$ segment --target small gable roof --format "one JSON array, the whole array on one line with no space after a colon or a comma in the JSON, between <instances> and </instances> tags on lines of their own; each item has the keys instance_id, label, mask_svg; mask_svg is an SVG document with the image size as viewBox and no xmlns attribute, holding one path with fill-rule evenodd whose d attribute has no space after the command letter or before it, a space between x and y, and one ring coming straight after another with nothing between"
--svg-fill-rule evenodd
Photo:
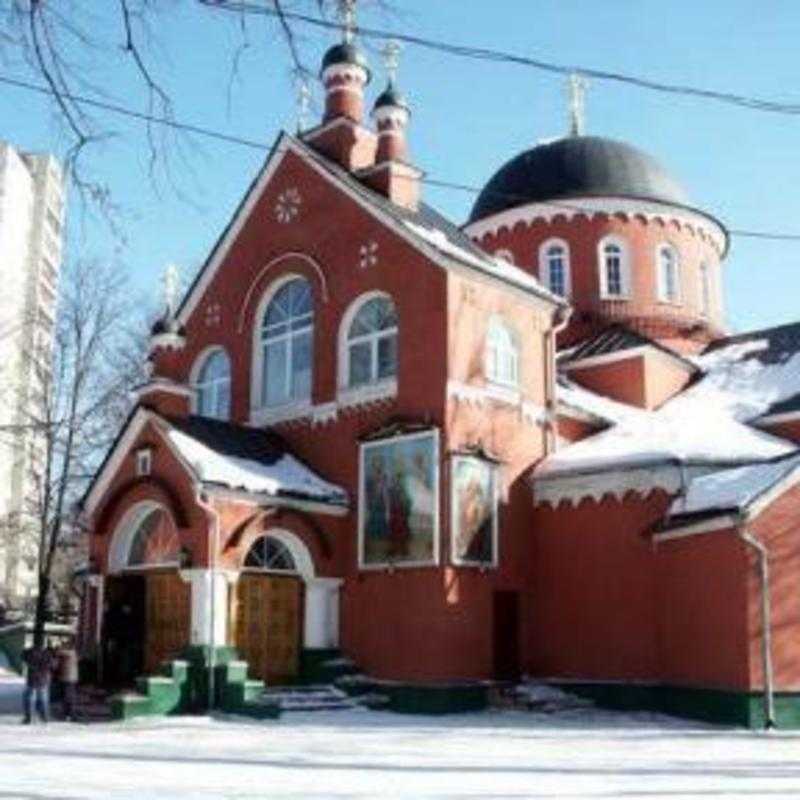
<instances>
[{"instance_id":1,"label":"small gable roof","mask_svg":"<svg viewBox=\"0 0 800 800\"><path fill-rule=\"evenodd\" d=\"M674 360L690 372L694 373L698 372L698 367L679 353L648 337L620 324L615 324L588 338L559 357L558 362L560 367L567 368L588 359L615 354L623 355L628 351L637 350L644 347L650 348Z\"/></svg>"},{"instance_id":2,"label":"small gable roof","mask_svg":"<svg viewBox=\"0 0 800 800\"><path fill-rule=\"evenodd\" d=\"M195 277L177 310L176 317L183 325L211 281L272 176L288 152L292 152L352 198L434 262L445 268L456 266L465 267L520 290L548 304L567 307L566 301L548 290L530 273L482 251L462 230L424 202L416 211L400 207L364 184L356 177L300 140L283 132L273 146L262 168L251 184L232 217L215 244L208 258Z\"/></svg>"},{"instance_id":3,"label":"small gable roof","mask_svg":"<svg viewBox=\"0 0 800 800\"><path fill-rule=\"evenodd\" d=\"M325 480L292 453L284 441L272 432L196 416L181 417L163 416L140 405L130 416L102 463L81 501L81 506L90 514L102 500L104 492L145 425L150 422L192 478L207 489L220 488L252 494L258 497L311 502L335 509L346 509L349 501L346 490Z\"/></svg>"}]
</instances>

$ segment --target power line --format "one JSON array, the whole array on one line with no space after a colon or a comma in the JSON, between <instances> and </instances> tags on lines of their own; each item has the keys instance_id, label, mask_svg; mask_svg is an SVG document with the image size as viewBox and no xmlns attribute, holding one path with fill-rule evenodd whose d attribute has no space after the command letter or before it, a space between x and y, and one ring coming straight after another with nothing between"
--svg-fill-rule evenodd
<instances>
[{"instance_id":1,"label":"power line","mask_svg":"<svg viewBox=\"0 0 800 800\"><path fill-rule=\"evenodd\" d=\"M679 84L667 83L617 72L576 65L566 65L493 49L455 44L449 42L375 28L356 26L355 33L365 38L384 40L391 39L427 49L465 58L518 65L560 75L578 74L593 79L630 85L642 89L715 101L753 110L795 116L800 114L800 103L782 103L755 97ZM297 12L281 11L242 0L199 0L202 5L223 11L261 15L296 22L323 29L341 31L345 28L339 23Z\"/></svg>"},{"instance_id":2,"label":"power line","mask_svg":"<svg viewBox=\"0 0 800 800\"><path fill-rule=\"evenodd\" d=\"M223 132L202 126L133 110L118 104L98 100L70 93L62 93L62 97L70 101L149 123L163 125L170 128L228 143L236 144L264 152L270 149L266 143ZM727 231L730 236L781 241L800 241L800 234L749 230L730 227ZM435 178L423 177L422 182L435 188L440 188L468 193L476 196L484 192L484 188ZM50 87L34 84L27 81L0 75L0 83L52 97L55 93ZM550 200L540 204L587 213L595 213L593 209L566 201ZM504 193L494 192L494 196L511 201L526 201L526 197Z\"/></svg>"}]
</instances>

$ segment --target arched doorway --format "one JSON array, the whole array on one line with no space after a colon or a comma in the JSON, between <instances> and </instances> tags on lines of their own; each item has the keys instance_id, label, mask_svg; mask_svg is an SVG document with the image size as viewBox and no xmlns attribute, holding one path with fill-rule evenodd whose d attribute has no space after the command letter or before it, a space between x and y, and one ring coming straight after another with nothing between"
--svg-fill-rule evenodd
<instances>
[{"instance_id":1,"label":"arched doorway","mask_svg":"<svg viewBox=\"0 0 800 800\"><path fill-rule=\"evenodd\" d=\"M181 546L178 532L171 514L162 505L146 500L131 508L122 519L113 536L109 553L103 640L105 673L110 682L120 684L130 683L139 674L155 672L163 661L177 656L189 644L191 589L180 577Z\"/></svg>"},{"instance_id":2,"label":"arched doorway","mask_svg":"<svg viewBox=\"0 0 800 800\"><path fill-rule=\"evenodd\" d=\"M313 576L313 562L305 546L297 537L287 531L269 531L255 540L245 555L234 598L232 613L234 643L243 658L248 662L251 674L271 684L292 682L299 674L303 608L303 579Z\"/></svg>"}]
</instances>

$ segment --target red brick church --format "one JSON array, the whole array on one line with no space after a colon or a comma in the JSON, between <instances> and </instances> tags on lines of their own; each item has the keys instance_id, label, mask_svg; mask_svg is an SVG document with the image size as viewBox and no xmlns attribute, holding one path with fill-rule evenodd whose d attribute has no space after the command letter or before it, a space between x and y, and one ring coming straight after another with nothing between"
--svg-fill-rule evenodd
<instances>
[{"instance_id":1,"label":"red brick church","mask_svg":"<svg viewBox=\"0 0 800 800\"><path fill-rule=\"evenodd\" d=\"M573 132L512 157L488 182L461 228L424 203L424 179L405 147L411 109L393 81L369 104L370 66L351 36L327 52L320 72L327 99L322 123L295 136L282 133L186 295L152 329L149 382L84 498L92 567L82 618L85 647L107 679L123 684L191 648L236 652L253 676L274 684L296 681L313 658L344 656L377 685L442 697L526 675L564 685L611 705L648 708L754 725L768 717L788 725L800 712L800 324L729 337L725 334L721 266L730 244L724 224L690 202L681 186L651 156L628 144Z\"/></svg>"}]
</instances>

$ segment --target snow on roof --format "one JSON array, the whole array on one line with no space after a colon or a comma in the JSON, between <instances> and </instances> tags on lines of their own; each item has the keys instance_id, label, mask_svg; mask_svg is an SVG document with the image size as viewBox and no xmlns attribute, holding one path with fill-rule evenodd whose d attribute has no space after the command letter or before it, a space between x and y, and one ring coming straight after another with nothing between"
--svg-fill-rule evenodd
<instances>
[{"instance_id":1,"label":"snow on roof","mask_svg":"<svg viewBox=\"0 0 800 800\"><path fill-rule=\"evenodd\" d=\"M674 461L732 466L740 463L771 459L793 452L794 446L787 441L752 428L748 423L757 418L775 403L800 391L800 352L786 352L775 358L767 338L753 336L745 340L717 346L693 360L704 373L702 378L656 411L648 411L609 400L587 390L558 383L559 399L615 423L612 428L563 448L544 460L536 470L537 477L576 472L590 472Z\"/></svg>"},{"instance_id":2,"label":"snow on roof","mask_svg":"<svg viewBox=\"0 0 800 800\"><path fill-rule=\"evenodd\" d=\"M191 467L201 481L260 494L279 495L299 495L345 505L347 496L343 489L323 480L287 452L269 463L218 452L202 442L186 433L172 427L167 430L167 436L182 457Z\"/></svg>"},{"instance_id":3,"label":"snow on roof","mask_svg":"<svg viewBox=\"0 0 800 800\"><path fill-rule=\"evenodd\" d=\"M405 219L403 224L414 233L441 252L462 262L494 275L560 305L565 305L564 299L548 290L532 275L503 259L492 256L475 248L469 250L453 241L440 229L429 228Z\"/></svg>"},{"instance_id":4,"label":"snow on roof","mask_svg":"<svg viewBox=\"0 0 800 800\"><path fill-rule=\"evenodd\" d=\"M678 497L672 504L669 511L669 517L686 516L714 511L735 510L745 509L765 492L800 467L800 451L790 457L721 471L693 479L685 495Z\"/></svg>"}]
</instances>

